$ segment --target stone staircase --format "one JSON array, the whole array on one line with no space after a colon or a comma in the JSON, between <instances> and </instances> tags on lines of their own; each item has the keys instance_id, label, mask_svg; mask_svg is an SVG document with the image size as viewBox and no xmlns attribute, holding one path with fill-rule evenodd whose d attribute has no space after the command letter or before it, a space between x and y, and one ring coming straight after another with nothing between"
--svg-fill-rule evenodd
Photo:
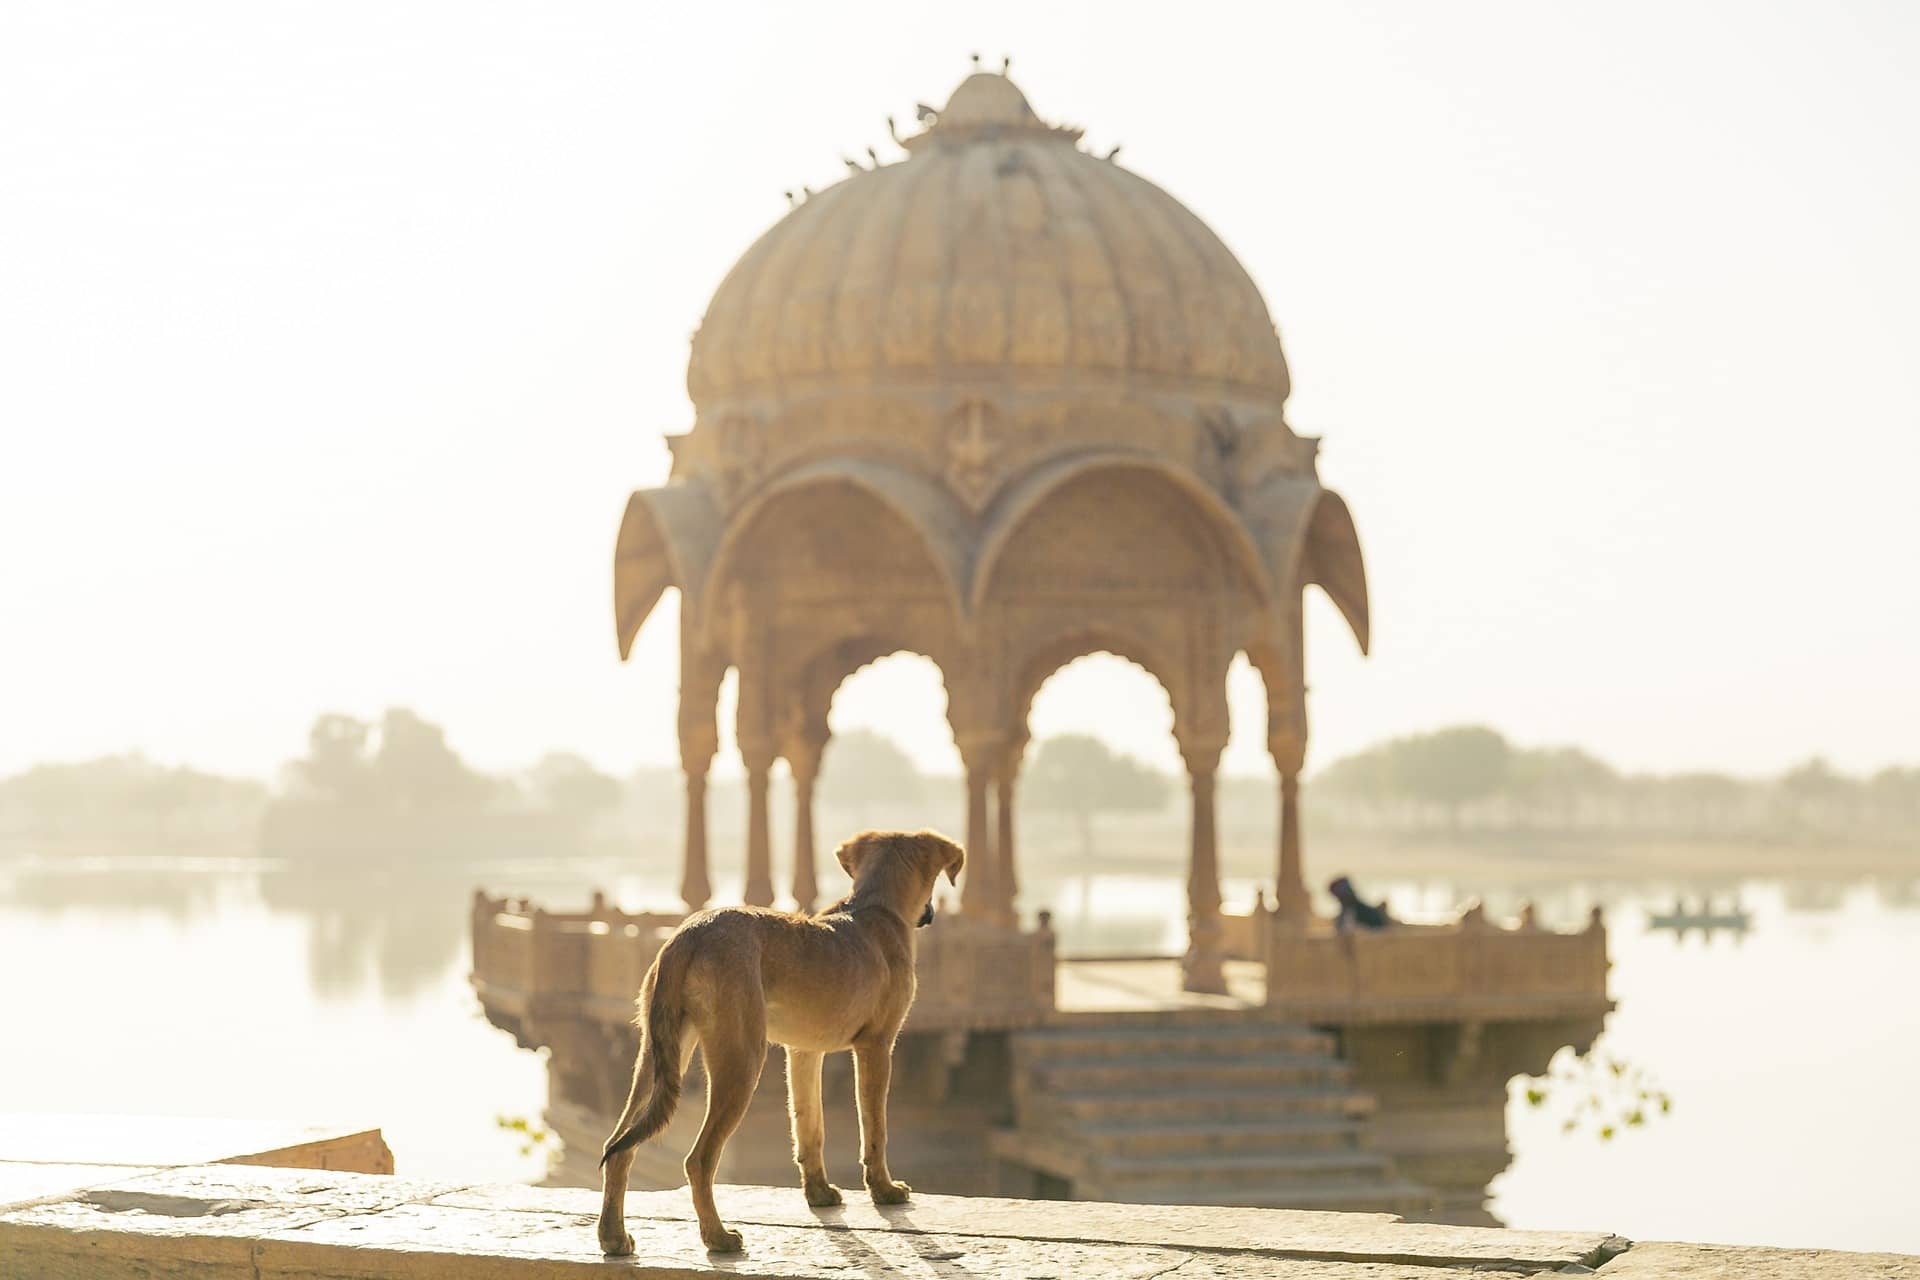
<instances>
[{"instance_id":1,"label":"stone staircase","mask_svg":"<svg viewBox=\"0 0 1920 1280\"><path fill-rule=\"evenodd\" d=\"M1057 1025L1012 1035L1015 1128L993 1137L998 1158L1067 1184L1070 1197L1137 1203L1279 1207L1389 1212L1417 1218L1433 1210L1434 1193L1399 1176L1390 1159L1368 1148L1366 1127L1375 1100L1350 1085L1350 1067L1334 1054L1331 1037L1304 1028L1200 1011L1180 1011Z\"/></svg>"}]
</instances>

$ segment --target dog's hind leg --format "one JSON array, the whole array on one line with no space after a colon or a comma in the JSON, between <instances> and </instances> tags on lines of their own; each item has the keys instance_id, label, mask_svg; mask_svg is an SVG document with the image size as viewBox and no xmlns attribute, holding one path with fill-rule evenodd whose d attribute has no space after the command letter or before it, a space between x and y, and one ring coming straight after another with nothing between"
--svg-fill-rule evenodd
<instances>
[{"instance_id":1,"label":"dog's hind leg","mask_svg":"<svg viewBox=\"0 0 1920 1280\"><path fill-rule=\"evenodd\" d=\"M893 1179L887 1163L887 1104L891 1071L892 1038L855 1044L854 1056L859 1118L862 1134L862 1162L866 1186L876 1204L897 1204L908 1200L911 1188Z\"/></svg>"},{"instance_id":2,"label":"dog's hind leg","mask_svg":"<svg viewBox=\"0 0 1920 1280\"><path fill-rule=\"evenodd\" d=\"M614 1152L603 1163L603 1204L596 1232L603 1253L609 1256L630 1256L634 1251L634 1243L624 1224L624 1197L636 1151L630 1148ZM657 1051L643 1027L628 1099L612 1133L617 1136L627 1131L640 1116L651 1094L653 1070L649 1055ZM650 969L644 980L638 1002L642 1011L648 1007L657 975Z\"/></svg>"},{"instance_id":3,"label":"dog's hind leg","mask_svg":"<svg viewBox=\"0 0 1920 1280\"><path fill-rule=\"evenodd\" d=\"M757 1087L767 1053L764 1007L756 998L751 1007L722 1013L726 1025L702 1029L701 1048L707 1079L707 1109L702 1128L684 1164L703 1241L712 1252L737 1252L742 1246L741 1234L726 1227L719 1216L713 1197L713 1184L724 1145L742 1120Z\"/></svg>"},{"instance_id":4,"label":"dog's hind leg","mask_svg":"<svg viewBox=\"0 0 1920 1280\"><path fill-rule=\"evenodd\" d=\"M829 1182L824 1162L824 1118L821 1088L823 1053L787 1047L787 1066L789 1105L794 1147L794 1157L802 1176L805 1198L809 1204L818 1207L838 1205L844 1202L840 1191Z\"/></svg>"}]
</instances>

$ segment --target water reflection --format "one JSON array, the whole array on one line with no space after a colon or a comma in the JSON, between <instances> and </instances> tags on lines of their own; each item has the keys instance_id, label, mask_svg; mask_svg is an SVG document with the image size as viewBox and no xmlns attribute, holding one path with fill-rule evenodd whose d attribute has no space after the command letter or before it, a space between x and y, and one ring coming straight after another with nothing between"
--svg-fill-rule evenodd
<instances>
[{"instance_id":1,"label":"water reflection","mask_svg":"<svg viewBox=\"0 0 1920 1280\"><path fill-rule=\"evenodd\" d=\"M671 904L674 880L624 859L530 859L405 867L327 859L285 861L135 859L0 863L0 990L14 1034L0 1057L0 1109L98 1110L104 1097L131 1111L284 1116L293 1097L303 1119L363 1118L385 1126L406 1175L537 1180L545 1160L521 1155L496 1118L542 1114L545 1064L481 1020L466 982L466 916L474 887L527 895L560 908L583 903L596 886L627 908ZM1920 1060L1920 1011L1899 984L1920 968L1920 876L1895 875L1821 885L1679 876L1656 882L1531 879L1504 884L1438 873L1417 878L1367 877L1367 891L1405 920L1444 918L1476 898L1503 919L1530 901L1544 926L1574 926L1598 902L1609 919L1614 1012L1589 1062L1626 1061L1674 1096L1672 1115L1617 1127L1611 1142L1562 1132L1566 1116L1528 1103L1517 1081L1507 1117L1515 1163L1495 1185L1495 1212L1518 1227L1599 1226L1646 1238L1697 1237L1920 1250L1920 1228L1905 1211L1906 1153L1920 1147L1920 1110L1909 1106L1911 1063ZM1176 951L1184 935L1184 885L1176 861L1160 872L1050 874L1040 865L1022 882L1025 909L1050 906L1065 951ZM195 1027L195 1046L155 1050L134 1082L96 1049L71 994L75 991L117 991L116 1035L131 1044L175 1046L185 1018ZM1754 926L1745 940L1647 932L1647 914L1710 897L1722 907L1737 895ZM1244 876L1222 883L1229 908L1244 911L1262 880ZM59 983L23 981L57 963ZM1701 1168L1714 1169L1713 1195L1696 1185Z\"/></svg>"},{"instance_id":2,"label":"water reflection","mask_svg":"<svg viewBox=\"0 0 1920 1280\"><path fill-rule=\"evenodd\" d=\"M307 922L308 971L313 992L327 1000L356 998L372 983L388 999L406 998L427 989L455 966L465 947L472 879L470 872L459 867L356 868L353 874L342 874L341 866L304 863L260 875L259 897L272 911L300 916Z\"/></svg>"},{"instance_id":3,"label":"water reflection","mask_svg":"<svg viewBox=\"0 0 1920 1280\"><path fill-rule=\"evenodd\" d=\"M214 910L220 896L221 876L205 872L185 873L178 869L156 869L137 862L125 865L104 859L89 859L81 866L63 865L22 866L9 874L0 867L0 898L49 916L117 909L135 909L160 915L181 926Z\"/></svg>"},{"instance_id":4,"label":"water reflection","mask_svg":"<svg viewBox=\"0 0 1920 1280\"><path fill-rule=\"evenodd\" d=\"M1883 908L1893 910L1920 910L1920 879L1896 878L1884 878L1875 882L1874 889L1878 902Z\"/></svg>"}]
</instances>

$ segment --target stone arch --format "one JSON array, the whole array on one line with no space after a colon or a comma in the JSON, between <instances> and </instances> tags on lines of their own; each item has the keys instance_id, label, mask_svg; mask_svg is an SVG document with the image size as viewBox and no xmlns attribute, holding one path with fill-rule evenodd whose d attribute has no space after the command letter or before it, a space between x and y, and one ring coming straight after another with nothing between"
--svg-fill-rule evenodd
<instances>
[{"instance_id":1,"label":"stone arch","mask_svg":"<svg viewBox=\"0 0 1920 1280\"><path fill-rule=\"evenodd\" d=\"M620 658L626 660L640 629L667 589L679 588L684 611L696 612L722 530L721 518L704 481L691 480L662 488L632 493L618 532L614 564L614 609Z\"/></svg>"},{"instance_id":2,"label":"stone arch","mask_svg":"<svg viewBox=\"0 0 1920 1280\"><path fill-rule=\"evenodd\" d=\"M1154 681L1167 696L1177 734L1183 706L1178 682L1169 674L1181 670L1151 642L1128 635L1116 628L1094 626L1069 629L1030 648L1010 674L1008 721L1010 735L1024 738L1032 705L1039 692L1054 675L1080 658L1105 653L1132 665Z\"/></svg>"},{"instance_id":3,"label":"stone arch","mask_svg":"<svg viewBox=\"0 0 1920 1280\"><path fill-rule=\"evenodd\" d=\"M1273 597L1271 578L1253 536L1231 506L1216 491L1186 469L1166 459L1149 455L1105 450L1071 454L1039 466L1001 492L989 510L983 528L969 590L969 606L976 615L994 592L996 572L1022 526L1072 484L1102 473L1149 475L1165 482L1186 499L1186 510L1209 532L1259 604L1269 604Z\"/></svg>"},{"instance_id":4,"label":"stone arch","mask_svg":"<svg viewBox=\"0 0 1920 1280\"><path fill-rule=\"evenodd\" d=\"M1309 585L1320 585L1348 621L1363 654L1370 648L1370 616L1364 562L1350 511L1338 493L1324 488L1312 476L1285 476L1261 486L1246 502L1247 522L1276 588L1274 612L1283 624L1286 610L1297 607L1299 595Z\"/></svg>"},{"instance_id":5,"label":"stone arch","mask_svg":"<svg viewBox=\"0 0 1920 1280\"><path fill-rule=\"evenodd\" d=\"M1370 619L1368 590L1364 563L1353 518L1342 496L1330 490L1322 490L1309 524L1304 548L1305 580L1320 585L1346 619L1363 655L1370 651Z\"/></svg>"},{"instance_id":6,"label":"stone arch","mask_svg":"<svg viewBox=\"0 0 1920 1280\"><path fill-rule=\"evenodd\" d=\"M908 656L924 660L938 675L944 692L949 679L947 667L939 658L905 636L883 630L829 640L795 656L781 679L785 692L782 717L776 736L778 754L788 761L792 782L794 821L791 896L799 909L810 910L821 901L818 849L814 825L815 793L822 765L833 738L830 717L833 705L848 682L873 666L894 657ZM948 708L944 703L937 714L951 732Z\"/></svg>"},{"instance_id":7,"label":"stone arch","mask_svg":"<svg viewBox=\"0 0 1920 1280\"><path fill-rule=\"evenodd\" d=\"M770 518L776 518L782 504L810 493L840 488L857 492L912 534L924 558L930 581L958 626L969 616L964 593L969 538L968 517L949 491L917 474L894 465L863 459L841 459L814 463L792 470L765 487L733 512L713 554L709 580L717 589L734 580L740 571L739 559ZM853 558L842 554L832 559L843 568ZM812 530L793 530L797 536Z\"/></svg>"}]
</instances>

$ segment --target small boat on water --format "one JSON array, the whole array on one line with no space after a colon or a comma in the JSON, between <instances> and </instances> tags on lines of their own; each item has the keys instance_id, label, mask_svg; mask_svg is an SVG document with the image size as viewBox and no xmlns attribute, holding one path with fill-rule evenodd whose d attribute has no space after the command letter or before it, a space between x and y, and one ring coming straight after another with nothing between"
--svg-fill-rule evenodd
<instances>
[{"instance_id":1,"label":"small boat on water","mask_svg":"<svg viewBox=\"0 0 1920 1280\"><path fill-rule=\"evenodd\" d=\"M1735 901L1723 910L1714 910L1710 900L1704 900L1694 907L1690 908L1677 898L1671 910L1663 912L1649 912L1648 929L1681 932L1697 929L1706 932L1721 930L1744 934L1751 926L1751 915Z\"/></svg>"}]
</instances>

